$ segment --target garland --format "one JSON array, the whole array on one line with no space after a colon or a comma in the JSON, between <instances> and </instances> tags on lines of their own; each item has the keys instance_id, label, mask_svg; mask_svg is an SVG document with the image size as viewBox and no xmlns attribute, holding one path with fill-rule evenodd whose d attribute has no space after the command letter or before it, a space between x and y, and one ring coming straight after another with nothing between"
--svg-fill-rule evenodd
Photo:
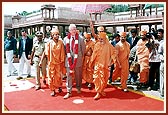
<instances>
[{"instance_id":1,"label":"garland","mask_svg":"<svg viewBox=\"0 0 168 115\"><path fill-rule=\"evenodd\" d=\"M69 67L70 65L70 70L73 70L76 65L78 56L78 36L79 36L76 32L75 38L75 42L74 46L75 44L74 49L74 53L73 51L74 55L74 60L72 64L72 58L70 52L70 42L71 34L69 33L67 37L68 38L66 42L66 51L68 59Z\"/></svg>"}]
</instances>

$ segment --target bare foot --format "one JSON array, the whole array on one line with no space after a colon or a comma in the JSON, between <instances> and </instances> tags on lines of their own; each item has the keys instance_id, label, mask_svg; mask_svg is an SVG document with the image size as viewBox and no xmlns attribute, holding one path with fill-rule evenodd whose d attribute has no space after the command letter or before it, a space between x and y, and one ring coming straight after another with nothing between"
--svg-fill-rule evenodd
<instances>
[{"instance_id":1,"label":"bare foot","mask_svg":"<svg viewBox=\"0 0 168 115\"><path fill-rule=\"evenodd\" d=\"M96 100L100 99L101 96L100 93L97 93L95 97L93 98Z\"/></svg>"},{"instance_id":2,"label":"bare foot","mask_svg":"<svg viewBox=\"0 0 168 115\"><path fill-rule=\"evenodd\" d=\"M102 96L106 96L106 94L103 90L101 93Z\"/></svg>"}]
</instances>

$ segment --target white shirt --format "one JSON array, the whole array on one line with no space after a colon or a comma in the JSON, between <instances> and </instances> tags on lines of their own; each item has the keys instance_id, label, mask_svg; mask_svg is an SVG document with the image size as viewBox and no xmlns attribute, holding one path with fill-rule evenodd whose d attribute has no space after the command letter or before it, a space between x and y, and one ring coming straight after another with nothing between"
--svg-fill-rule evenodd
<instances>
[{"instance_id":1,"label":"white shirt","mask_svg":"<svg viewBox=\"0 0 168 115\"><path fill-rule=\"evenodd\" d=\"M23 42L23 49L25 52L25 48L26 40L28 38L23 38L22 36Z\"/></svg>"}]
</instances>

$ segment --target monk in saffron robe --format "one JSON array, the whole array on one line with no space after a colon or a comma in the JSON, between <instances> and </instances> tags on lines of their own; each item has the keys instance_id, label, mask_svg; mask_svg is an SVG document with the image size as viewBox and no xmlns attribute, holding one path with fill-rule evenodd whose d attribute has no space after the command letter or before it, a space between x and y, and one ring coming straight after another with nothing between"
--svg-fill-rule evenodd
<instances>
[{"instance_id":1,"label":"monk in saffron robe","mask_svg":"<svg viewBox=\"0 0 168 115\"><path fill-rule=\"evenodd\" d=\"M86 33L85 35L84 33L85 40L86 50L85 51L83 63L83 70L82 74L83 78L86 82L86 86L87 84L88 88L91 88L92 87L91 84L93 81L93 71L88 71L87 69L89 65L90 58L92 54L94 48L95 42L94 43L91 39L91 34L90 33Z\"/></svg>"},{"instance_id":2,"label":"monk in saffron robe","mask_svg":"<svg viewBox=\"0 0 168 115\"><path fill-rule=\"evenodd\" d=\"M95 33L93 23L94 22L90 21L90 26L92 34L96 43L99 41L99 37L98 36L101 32L105 32L105 30L103 26L99 26L97 29L97 34ZM108 36L106 35L107 40L108 40Z\"/></svg>"},{"instance_id":3,"label":"monk in saffron robe","mask_svg":"<svg viewBox=\"0 0 168 115\"><path fill-rule=\"evenodd\" d=\"M148 48L146 44L148 43L148 38L147 40L146 35L147 31L141 31L140 34L141 38L138 42L137 45L137 49L136 54L138 58L138 62L140 65L140 82L139 87L140 89L142 85L146 85L147 81L148 81L149 71L149 55L150 53Z\"/></svg>"},{"instance_id":4,"label":"monk in saffron robe","mask_svg":"<svg viewBox=\"0 0 168 115\"><path fill-rule=\"evenodd\" d=\"M53 29L51 32L51 34L52 40L51 40L47 43L47 47L45 51L42 56L42 60L45 56L47 56L48 62L48 75L49 87L51 91L52 91L51 96L55 96L56 94L55 89L58 88L59 88L58 91L60 92L62 91L61 86L62 88L62 74L65 74L63 70L65 70L64 67L65 69L64 63L65 65L65 52L64 45L62 41L63 40L59 40L59 31L57 29Z\"/></svg>"},{"instance_id":5,"label":"monk in saffron robe","mask_svg":"<svg viewBox=\"0 0 168 115\"><path fill-rule=\"evenodd\" d=\"M91 69L94 68L93 78L94 78L93 82L95 86L95 89L97 93L95 97L93 98L96 100L100 98L102 94L102 96L104 96L106 95L104 91L105 87L107 86L107 82L109 77L110 71L109 66L110 68L113 63L114 61L115 63L116 56L116 52L113 46L107 41L106 34L105 32L101 32L99 35L99 42L96 43L94 47L93 53L90 60L89 64L89 68L87 69Z\"/></svg>"},{"instance_id":6,"label":"monk in saffron robe","mask_svg":"<svg viewBox=\"0 0 168 115\"><path fill-rule=\"evenodd\" d=\"M116 45L115 47L117 51L117 57L116 61L117 60L115 64L116 65L115 68L114 73L112 79L113 77L113 79L118 77L119 75L121 78L121 86L123 91L125 92L129 91L127 89L127 85L126 83L128 78L129 72L129 61L130 47L129 43L126 40L126 32L121 32L120 35L120 40ZM117 73L119 74L114 74ZM119 72L116 72L117 71Z\"/></svg>"}]
</instances>

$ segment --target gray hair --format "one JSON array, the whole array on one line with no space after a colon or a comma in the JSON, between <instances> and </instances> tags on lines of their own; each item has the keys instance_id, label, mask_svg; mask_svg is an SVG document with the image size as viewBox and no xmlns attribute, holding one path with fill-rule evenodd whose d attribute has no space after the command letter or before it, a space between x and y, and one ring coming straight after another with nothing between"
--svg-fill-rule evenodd
<instances>
[{"instance_id":1,"label":"gray hair","mask_svg":"<svg viewBox=\"0 0 168 115\"><path fill-rule=\"evenodd\" d=\"M76 25L74 24L70 24L69 26L69 30L73 29L71 28L76 28Z\"/></svg>"},{"instance_id":2,"label":"gray hair","mask_svg":"<svg viewBox=\"0 0 168 115\"><path fill-rule=\"evenodd\" d=\"M11 31L7 31L7 34L12 34Z\"/></svg>"}]
</instances>

